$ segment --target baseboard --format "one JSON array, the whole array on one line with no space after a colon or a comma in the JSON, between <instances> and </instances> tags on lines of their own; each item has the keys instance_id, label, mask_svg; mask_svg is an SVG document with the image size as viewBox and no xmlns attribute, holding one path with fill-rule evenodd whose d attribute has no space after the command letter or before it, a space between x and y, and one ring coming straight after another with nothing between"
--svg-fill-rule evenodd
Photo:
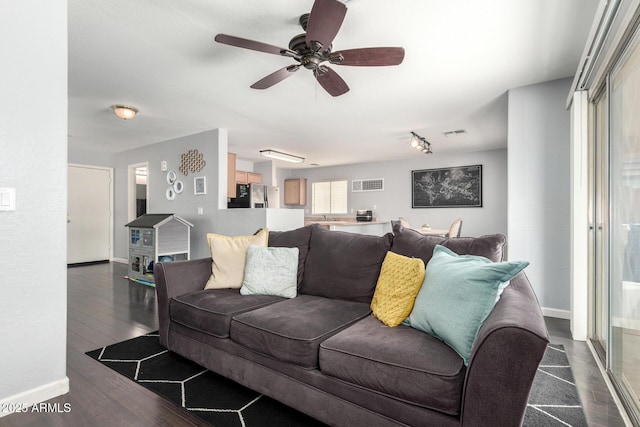
<instances>
[{"instance_id":1,"label":"baseboard","mask_svg":"<svg viewBox=\"0 0 640 427\"><path fill-rule=\"evenodd\" d=\"M69 379L65 376L63 379L39 386L29 390L8 397L4 399L0 400L0 418L15 412L24 411L31 411L34 405L64 394L69 393Z\"/></svg>"},{"instance_id":2,"label":"baseboard","mask_svg":"<svg viewBox=\"0 0 640 427\"><path fill-rule=\"evenodd\" d=\"M571 318L571 312L568 310L563 310L543 307L541 308L542 310L543 316L570 320Z\"/></svg>"},{"instance_id":3,"label":"baseboard","mask_svg":"<svg viewBox=\"0 0 640 427\"><path fill-rule=\"evenodd\" d=\"M598 355L591 341L592 340L587 340L587 345L593 357L603 379L616 405L625 424L625 427L633 427L633 426L624 406L621 401Z\"/></svg>"},{"instance_id":4,"label":"baseboard","mask_svg":"<svg viewBox=\"0 0 640 427\"><path fill-rule=\"evenodd\" d=\"M123 258L117 258L115 257L111 259L112 262L116 262L124 264L128 264L128 260Z\"/></svg>"}]
</instances>

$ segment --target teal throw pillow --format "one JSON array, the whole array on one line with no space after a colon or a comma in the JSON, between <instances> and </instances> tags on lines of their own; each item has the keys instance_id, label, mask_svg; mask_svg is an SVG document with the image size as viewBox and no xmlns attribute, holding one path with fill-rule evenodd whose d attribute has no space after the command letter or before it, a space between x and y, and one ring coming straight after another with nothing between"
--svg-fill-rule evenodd
<instances>
[{"instance_id":1,"label":"teal throw pillow","mask_svg":"<svg viewBox=\"0 0 640 427\"><path fill-rule=\"evenodd\" d=\"M412 327L430 334L440 339L450 346L464 359L464 363L468 364L472 346L482 324L492 311L502 292L512 278L530 264L522 261L499 262L495 263L484 257L469 255L459 255L442 246L436 245L433 256L427 265L423 284L416 298L413 309L406 322Z\"/></svg>"},{"instance_id":2,"label":"teal throw pillow","mask_svg":"<svg viewBox=\"0 0 640 427\"><path fill-rule=\"evenodd\" d=\"M240 291L241 295L273 295L288 298L293 298L297 296L298 248L248 246L243 282Z\"/></svg>"}]
</instances>

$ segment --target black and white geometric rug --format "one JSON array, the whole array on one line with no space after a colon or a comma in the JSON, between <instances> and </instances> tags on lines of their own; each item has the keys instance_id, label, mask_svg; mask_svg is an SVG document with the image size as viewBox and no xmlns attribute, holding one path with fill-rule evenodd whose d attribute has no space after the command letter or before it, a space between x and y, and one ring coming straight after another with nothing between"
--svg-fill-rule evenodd
<instances>
[{"instance_id":1,"label":"black and white geometric rug","mask_svg":"<svg viewBox=\"0 0 640 427\"><path fill-rule=\"evenodd\" d=\"M206 369L168 350L159 344L159 335L155 332L85 353L119 373L192 413L211 425L218 427L234 427L281 426L286 427L309 426L324 426L324 424L304 414Z\"/></svg>"},{"instance_id":2,"label":"black and white geometric rug","mask_svg":"<svg viewBox=\"0 0 640 427\"><path fill-rule=\"evenodd\" d=\"M587 426L587 422L585 417L569 363L563 345L549 344L541 362L535 377L530 394L524 421L524 426Z\"/></svg>"},{"instance_id":3,"label":"black and white geometric rug","mask_svg":"<svg viewBox=\"0 0 640 427\"><path fill-rule=\"evenodd\" d=\"M167 351L160 343L156 332L87 352L88 355L112 369L217 427L270 427L324 426L319 421L208 370L174 353ZM524 420L524 426L587 426L568 361L561 345L549 345L535 378Z\"/></svg>"}]
</instances>

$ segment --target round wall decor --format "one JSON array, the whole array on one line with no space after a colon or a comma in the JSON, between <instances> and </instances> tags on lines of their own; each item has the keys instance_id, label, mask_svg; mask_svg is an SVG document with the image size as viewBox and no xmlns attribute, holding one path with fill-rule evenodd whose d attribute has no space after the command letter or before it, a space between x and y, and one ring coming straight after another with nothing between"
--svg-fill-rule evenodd
<instances>
[{"instance_id":1,"label":"round wall decor","mask_svg":"<svg viewBox=\"0 0 640 427\"><path fill-rule=\"evenodd\" d=\"M166 176L167 182L168 184L173 185L177 178L177 174L175 170L169 170L171 171L167 172L167 178Z\"/></svg>"},{"instance_id":2,"label":"round wall decor","mask_svg":"<svg viewBox=\"0 0 640 427\"><path fill-rule=\"evenodd\" d=\"M178 179L174 182L173 187L174 189L176 194L179 194L183 192L184 188L184 182L180 179Z\"/></svg>"},{"instance_id":3,"label":"round wall decor","mask_svg":"<svg viewBox=\"0 0 640 427\"><path fill-rule=\"evenodd\" d=\"M174 200L175 198L176 193L173 187L173 186L169 187L168 187L166 191L166 196L167 200Z\"/></svg>"}]
</instances>

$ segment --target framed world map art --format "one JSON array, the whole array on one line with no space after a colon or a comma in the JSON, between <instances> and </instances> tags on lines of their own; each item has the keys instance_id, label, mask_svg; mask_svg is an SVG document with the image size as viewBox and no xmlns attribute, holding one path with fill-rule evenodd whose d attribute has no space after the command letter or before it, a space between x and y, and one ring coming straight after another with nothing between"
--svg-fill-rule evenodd
<instances>
[{"instance_id":1,"label":"framed world map art","mask_svg":"<svg viewBox=\"0 0 640 427\"><path fill-rule=\"evenodd\" d=\"M482 207L482 165L467 166L420 170L412 170L412 208L451 207Z\"/></svg>"}]
</instances>

